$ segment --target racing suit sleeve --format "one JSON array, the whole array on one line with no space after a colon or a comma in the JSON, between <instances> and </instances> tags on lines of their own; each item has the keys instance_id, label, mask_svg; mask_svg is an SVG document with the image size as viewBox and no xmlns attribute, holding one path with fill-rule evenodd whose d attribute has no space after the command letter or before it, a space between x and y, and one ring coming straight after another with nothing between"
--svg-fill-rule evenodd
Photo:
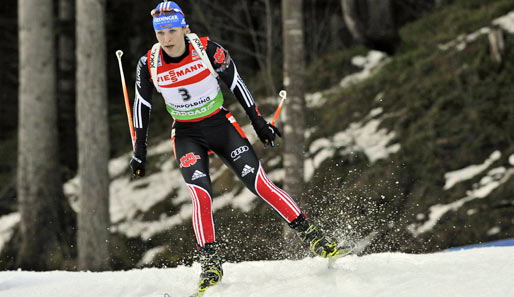
<instances>
[{"instance_id":1,"label":"racing suit sleeve","mask_svg":"<svg viewBox=\"0 0 514 297\"><path fill-rule=\"evenodd\" d=\"M150 116L152 105L153 82L152 82L147 62L147 55L141 57L137 65L136 72L136 76L135 97L133 105L133 121L136 137L134 156L144 161L146 158L148 129Z\"/></svg>"},{"instance_id":2,"label":"racing suit sleeve","mask_svg":"<svg viewBox=\"0 0 514 297\"><path fill-rule=\"evenodd\" d=\"M231 58L229 52L220 45L213 41L209 40L206 48L206 52L215 70L219 75L220 79L228 86L244 109L252 122L254 122L261 117L253 98L250 92L238 72L235 63Z\"/></svg>"}]
</instances>

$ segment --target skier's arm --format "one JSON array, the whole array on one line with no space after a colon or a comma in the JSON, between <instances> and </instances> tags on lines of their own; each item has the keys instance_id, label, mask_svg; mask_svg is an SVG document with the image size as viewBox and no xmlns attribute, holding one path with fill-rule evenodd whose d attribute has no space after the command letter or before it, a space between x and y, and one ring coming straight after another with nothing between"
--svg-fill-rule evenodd
<instances>
[{"instance_id":1,"label":"skier's arm","mask_svg":"<svg viewBox=\"0 0 514 297\"><path fill-rule=\"evenodd\" d=\"M228 86L244 109L250 119L255 130L260 139L266 146L269 145L274 146L275 135L281 136L279 130L269 123L265 121L259 112L251 94L244 82L238 73L237 68L228 51L224 49L221 45L209 40L207 44L206 52L214 68L219 75L220 79Z\"/></svg>"},{"instance_id":2,"label":"skier's arm","mask_svg":"<svg viewBox=\"0 0 514 297\"><path fill-rule=\"evenodd\" d=\"M144 162L146 159L146 154L148 129L150 116L152 99L153 85L149 71L146 55L141 57L137 65L136 76L135 97L133 107L133 121L136 137L134 156Z\"/></svg>"},{"instance_id":3,"label":"skier's arm","mask_svg":"<svg viewBox=\"0 0 514 297\"><path fill-rule=\"evenodd\" d=\"M220 79L228 86L244 109L248 116L253 122L260 115L251 94L238 72L237 68L228 51L224 49L221 45L209 40L207 44L206 52L214 68L219 75Z\"/></svg>"}]
</instances>

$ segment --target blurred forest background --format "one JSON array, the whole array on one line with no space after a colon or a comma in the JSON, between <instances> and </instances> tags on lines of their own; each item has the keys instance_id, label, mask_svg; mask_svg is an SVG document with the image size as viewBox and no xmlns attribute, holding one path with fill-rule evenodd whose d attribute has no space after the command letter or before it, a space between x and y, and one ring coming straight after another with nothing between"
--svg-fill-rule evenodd
<instances>
[{"instance_id":1,"label":"blurred forest background","mask_svg":"<svg viewBox=\"0 0 514 297\"><path fill-rule=\"evenodd\" d=\"M311 216L333 236L368 240L364 253L388 251L425 252L514 236L514 184L513 180L514 124L514 39L512 34L491 24L493 20L514 10L514 3L509 0L305 0L300 2L303 22L304 90L320 102L307 105L306 118L305 156L312 159L329 146L332 157L317 164L312 178L307 181L301 201ZM106 68L101 80L105 83L106 99L98 108L106 112L105 135L108 139L108 159L125 156L127 168L121 174L127 181L130 143L115 51L121 48L130 98L134 96L135 67L138 60L155 42L150 13L159 1L101 1L105 14L91 12L102 20L95 21L104 31L92 30L87 24L87 0L49 0L54 31L49 39L55 50L54 63L57 150L46 157L55 159L58 165L56 183L66 182L79 174L81 130L77 103L83 90L93 90L99 83L80 86L77 56L94 57L99 50L103 53L99 60ZM139 266L171 266L191 263L194 250L194 241L190 220L147 239L107 229L104 240L107 244L102 263L92 264L76 250L82 245L79 232L80 221L63 192L51 194L58 215L39 222L37 215L30 217L35 228L58 230L54 242L46 246L50 232L35 233L32 244L28 244L22 217L5 240L0 256L0 269L127 269ZM283 71L285 58L282 1L261 0L223 1L177 1L184 11L191 30L201 36L207 35L227 48L264 114L272 114L277 101L270 101L283 87ZM3 0L0 6L0 28L4 35L0 47L1 78L0 133L0 219L31 205L19 201L19 159L20 91L29 88L36 93L42 86L36 83L20 88L19 4L32 1ZM252 211L240 211L225 207L217 211L216 217L225 260L232 261L297 257L282 252L280 220L265 205L257 204ZM370 112L379 108L380 128L392 132L389 144L398 143L402 148L386 157L375 161L350 143L337 147L334 135L359 122L378 117ZM488 176L496 183L493 191L466 205L449 205L453 201L473 196L470 192L481 189L481 176L477 173L449 190L445 188L445 173L489 160L499 169ZM340 84L342 78L363 70L351 59L358 55L365 57L370 53L383 53L387 62L367 80L344 86ZM171 120L158 96L154 97L149 144L169 138ZM159 202L141 216L148 220L177 213L178 206L169 201L178 194L170 193L167 200ZM282 167L282 146L273 151L256 149L271 169ZM105 37L105 48L82 55L79 42L86 45L96 33ZM438 205L448 207L435 226L423 230ZM236 187L230 177L222 178L215 186L218 195ZM37 59L44 36L29 39L30 56ZM169 153L149 159L149 173L160 170L158 163L173 156ZM487 26L493 29L472 39L465 36ZM43 2L33 1L32 9L37 13ZM153 249L152 260L141 261ZM488 158L495 151L501 152L499 157ZM82 154L82 163L92 159ZM228 95L226 91L227 102L236 102ZM239 116L239 121L246 125L247 120ZM323 148L322 138L329 140ZM34 118L40 110L33 109Z\"/></svg>"}]
</instances>

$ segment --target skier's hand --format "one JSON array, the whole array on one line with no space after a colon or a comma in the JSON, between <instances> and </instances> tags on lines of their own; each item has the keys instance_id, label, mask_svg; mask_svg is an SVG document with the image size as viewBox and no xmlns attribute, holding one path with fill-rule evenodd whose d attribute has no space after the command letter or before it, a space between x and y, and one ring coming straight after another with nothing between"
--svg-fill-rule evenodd
<instances>
[{"instance_id":1,"label":"skier's hand","mask_svg":"<svg viewBox=\"0 0 514 297\"><path fill-rule=\"evenodd\" d=\"M257 117L253 122L252 120L252 125L254 128L259 138L264 144L265 147L269 146L273 147L275 146L275 142L274 141L277 134L281 138L281 134L279 130L273 125L267 122L261 117Z\"/></svg>"},{"instance_id":2,"label":"skier's hand","mask_svg":"<svg viewBox=\"0 0 514 297\"><path fill-rule=\"evenodd\" d=\"M145 158L143 157L139 157L139 158L134 155L131 160L130 162L130 166L132 170L133 174L132 177L135 178L141 177L145 176Z\"/></svg>"}]
</instances>

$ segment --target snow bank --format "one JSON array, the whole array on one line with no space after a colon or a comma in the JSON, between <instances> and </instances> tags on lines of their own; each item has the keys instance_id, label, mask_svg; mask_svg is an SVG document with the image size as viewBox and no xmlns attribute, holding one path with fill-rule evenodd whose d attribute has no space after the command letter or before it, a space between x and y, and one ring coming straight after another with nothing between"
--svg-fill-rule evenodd
<instances>
[{"instance_id":1,"label":"snow bank","mask_svg":"<svg viewBox=\"0 0 514 297\"><path fill-rule=\"evenodd\" d=\"M477 165L471 165L467 167L451 172L445 173L444 178L445 176L446 182L444 188L446 190L450 189L456 184L462 181L465 181L471 179L482 172L488 168L491 164L500 159L502 152L496 151L491 154L489 158L485 160L483 164Z\"/></svg>"},{"instance_id":2,"label":"snow bank","mask_svg":"<svg viewBox=\"0 0 514 297\"><path fill-rule=\"evenodd\" d=\"M356 56L352 58L352 64L358 67L362 67L361 71L354 73L343 78L339 84L340 88L346 88L356 84L370 77L374 74L390 61L387 54L379 51L373 50L368 52L368 54L366 57L362 56Z\"/></svg>"},{"instance_id":3,"label":"snow bank","mask_svg":"<svg viewBox=\"0 0 514 297\"><path fill-rule=\"evenodd\" d=\"M333 137L316 139L310 146L309 149L310 158L306 159L305 164L305 172L304 177L305 181L309 181L313 176L315 169L319 168L322 162L333 157L338 151L342 155L348 155L357 152L363 152L368 158L371 164L381 159L388 158L390 154L394 154L400 150L400 143L389 144L395 137L395 131L388 131L383 128L379 128L382 118L375 118L379 116L383 113L383 108L377 108L372 110L361 122L352 123L346 130L336 133Z\"/></svg>"},{"instance_id":4,"label":"snow bank","mask_svg":"<svg viewBox=\"0 0 514 297\"><path fill-rule=\"evenodd\" d=\"M480 180L478 183L473 184L471 189L466 192L466 196L450 203L446 204L437 204L430 207L428 220L420 224L412 224L408 226L408 230L415 236L417 236L428 231L432 230L437 223L444 215L450 211L456 211L462 207L466 203L476 199L482 199L486 198L497 188L508 181L514 174L514 167L505 168L507 167L500 166L489 170ZM495 151L482 165L473 165L457 171L451 172L450 177L446 173L447 182L444 188L449 188L457 182L469 179L479 174L486 169L493 163L501 157L500 151ZM488 233L489 236L496 234L497 228L491 228ZM467 215L473 215L477 211L471 210ZM419 219L424 219L424 214L418 214Z\"/></svg>"},{"instance_id":5,"label":"snow bank","mask_svg":"<svg viewBox=\"0 0 514 297\"><path fill-rule=\"evenodd\" d=\"M19 212L14 212L7 215L1 216L0 219L0 250L1 252L3 248L6 243L11 240L12 235L14 231L14 227L20 222L21 217Z\"/></svg>"},{"instance_id":6,"label":"snow bank","mask_svg":"<svg viewBox=\"0 0 514 297\"><path fill-rule=\"evenodd\" d=\"M453 252L419 255L392 253L375 254L361 257L349 256L338 261L333 269L328 269L325 261L317 258L309 258L297 261L264 261L236 263L228 263L224 265L225 275L222 283L206 292L205 297L318 297L331 296L360 297L427 297L442 296L463 297L512 296L514 285L512 281L512 267L514 267L514 247L489 247ZM181 267L169 269L147 269L104 273L55 271L51 272L34 272L16 271L0 272L0 297L85 297L98 296L121 297L162 297L168 295L172 297L187 297L194 291L200 268L197 263L191 267Z\"/></svg>"},{"instance_id":7,"label":"snow bank","mask_svg":"<svg viewBox=\"0 0 514 297\"><path fill-rule=\"evenodd\" d=\"M493 20L492 24L498 26L511 34L514 34L514 11L512 11L507 14L494 20Z\"/></svg>"},{"instance_id":8,"label":"snow bank","mask_svg":"<svg viewBox=\"0 0 514 297\"><path fill-rule=\"evenodd\" d=\"M488 34L492 31L490 27L483 27L469 34L461 34L455 39L447 43L438 45L438 48L443 51L446 51L452 48L456 48L459 52L460 51L464 50L468 44L477 40L480 36ZM514 34L514 11L512 11L507 14L492 21L492 26L497 26L510 34Z\"/></svg>"}]
</instances>

